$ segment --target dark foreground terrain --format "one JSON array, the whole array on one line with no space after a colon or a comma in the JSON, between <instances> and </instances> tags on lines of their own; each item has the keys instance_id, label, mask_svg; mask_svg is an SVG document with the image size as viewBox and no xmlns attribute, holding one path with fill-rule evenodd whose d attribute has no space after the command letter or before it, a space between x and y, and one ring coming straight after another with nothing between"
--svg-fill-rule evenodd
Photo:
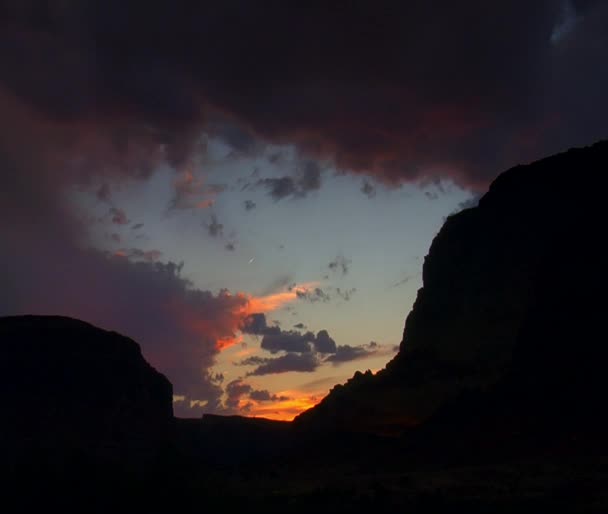
<instances>
[{"instance_id":1,"label":"dark foreground terrain","mask_svg":"<svg viewBox=\"0 0 608 514\"><path fill-rule=\"evenodd\" d=\"M608 348L605 343L604 176L608 170L608 143L603 142L512 169L499 176L477 206L449 217L434 241L424 263L422 288L408 317L399 354L379 374L357 373L346 385L338 386L317 406L290 423L234 417L205 416L200 420L173 419L171 384L143 360L138 344L127 338L69 318L34 316L0 318L0 381L3 401L0 434L2 505L5 512L39 512L58 507L60 512L202 512L209 510L264 512L327 512L504 513L608 512L608 418L606 410Z\"/></svg>"}]
</instances>

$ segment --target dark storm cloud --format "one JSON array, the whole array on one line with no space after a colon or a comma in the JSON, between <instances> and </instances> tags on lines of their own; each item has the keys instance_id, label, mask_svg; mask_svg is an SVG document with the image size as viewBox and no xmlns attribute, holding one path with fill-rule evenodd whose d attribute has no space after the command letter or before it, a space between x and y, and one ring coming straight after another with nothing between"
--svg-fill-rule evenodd
<instances>
[{"instance_id":1,"label":"dark storm cloud","mask_svg":"<svg viewBox=\"0 0 608 514\"><path fill-rule=\"evenodd\" d=\"M553 0L484 2L480 0L424 2L356 2L346 5L313 1L294 7L283 2L272 2L263 8L244 1L186 3L178 6L166 0L146 4L142 12L141 2L111 0L69 1L63 2L21 2L5 8L2 19L0 83L46 118L73 124L104 125L113 140L113 154L138 148L131 156L137 160L146 153L140 150L162 143L167 160L175 166L185 162L199 143L201 129L218 136L239 152L249 152L257 138L297 144L310 155L333 158L340 169L368 172L388 181L411 180L438 173L474 185L485 183L504 167L570 146L588 143L606 134L608 69L597 64L606 61L608 9L605 1L558 2ZM274 196L292 190L289 181L267 185ZM218 113L229 121L218 124Z\"/></svg>"},{"instance_id":2,"label":"dark storm cloud","mask_svg":"<svg viewBox=\"0 0 608 514\"><path fill-rule=\"evenodd\" d=\"M393 183L442 173L470 185L484 184L504 167L569 146L584 144L605 135L608 127L605 92L608 87L607 48L608 7L605 1L438 1L333 3L313 1L296 6L274 1L262 7L243 1L185 3L178 6L168 0L143 4L134 0L69 0L62 2L17 2L2 11L0 43L0 83L40 116L79 128L76 146L95 150L95 159L122 161L125 151L144 173L161 145L164 160L175 166L185 164L200 145L201 130L218 136L238 152L250 152L260 139L295 144L310 156L332 158L340 170L366 172ZM277 199L298 190L294 178L265 184ZM302 184L317 188L317 174L305 172ZM109 151L104 154L94 142L103 140Z\"/></svg>"}]
</instances>

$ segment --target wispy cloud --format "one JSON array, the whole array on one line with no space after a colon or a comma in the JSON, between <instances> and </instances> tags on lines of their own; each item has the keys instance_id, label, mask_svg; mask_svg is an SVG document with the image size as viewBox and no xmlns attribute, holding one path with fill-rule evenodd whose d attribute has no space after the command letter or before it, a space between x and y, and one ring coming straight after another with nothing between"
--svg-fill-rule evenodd
<instances>
[{"instance_id":1,"label":"wispy cloud","mask_svg":"<svg viewBox=\"0 0 608 514\"><path fill-rule=\"evenodd\" d=\"M350 267L352 260L347 258L342 255L338 255L336 258L331 261L328 265L329 270L339 273L344 276L349 272Z\"/></svg>"}]
</instances>

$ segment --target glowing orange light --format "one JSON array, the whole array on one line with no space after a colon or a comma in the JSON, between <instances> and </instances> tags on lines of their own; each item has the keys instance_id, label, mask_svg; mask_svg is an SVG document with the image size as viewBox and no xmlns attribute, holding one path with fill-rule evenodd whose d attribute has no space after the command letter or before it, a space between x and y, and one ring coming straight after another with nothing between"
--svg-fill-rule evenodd
<instances>
[{"instance_id":1,"label":"glowing orange light","mask_svg":"<svg viewBox=\"0 0 608 514\"><path fill-rule=\"evenodd\" d=\"M276 310L291 302L295 301L298 297L298 293L303 293L312 288L316 287L320 283L316 282L310 282L292 287L290 290L259 297L249 297L248 314L255 313L264 313Z\"/></svg>"},{"instance_id":2,"label":"glowing orange light","mask_svg":"<svg viewBox=\"0 0 608 514\"><path fill-rule=\"evenodd\" d=\"M239 335L235 337L223 338L216 340L216 348L218 351L222 351L242 342L243 342L243 336Z\"/></svg>"},{"instance_id":3,"label":"glowing orange light","mask_svg":"<svg viewBox=\"0 0 608 514\"><path fill-rule=\"evenodd\" d=\"M300 392L296 391L285 391L276 394L279 396L286 396L288 399L276 402L268 403L256 402L249 400L249 409L247 413L248 416L261 417L283 421L291 421L299 414L313 407L319 402L323 395L304 395Z\"/></svg>"}]
</instances>

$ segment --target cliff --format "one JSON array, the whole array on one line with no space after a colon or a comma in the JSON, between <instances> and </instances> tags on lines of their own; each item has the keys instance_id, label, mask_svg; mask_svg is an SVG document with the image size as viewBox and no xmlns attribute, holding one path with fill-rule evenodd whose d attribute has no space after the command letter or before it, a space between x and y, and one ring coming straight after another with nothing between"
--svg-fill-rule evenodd
<instances>
[{"instance_id":1,"label":"cliff","mask_svg":"<svg viewBox=\"0 0 608 514\"><path fill-rule=\"evenodd\" d=\"M83 455L93 459L126 459L137 460L153 454L167 441L172 429L172 385L143 359L139 345L127 337L100 329L79 320L53 316L0 317L0 382L3 416L0 432L3 454L22 466L33 460L48 463L57 457L58 464L69 461L69 455Z\"/></svg>"},{"instance_id":2,"label":"cliff","mask_svg":"<svg viewBox=\"0 0 608 514\"><path fill-rule=\"evenodd\" d=\"M297 426L312 429L340 429L379 432L398 432L427 420L444 402L457 398L462 391L487 389L511 376L519 376L517 388L526 381L530 388L537 381L556 386L571 374L564 371L573 356L582 360L574 366L582 368L597 366L592 359L598 357L598 339L583 329L599 317L593 284L598 284L603 274L598 258L599 248L598 235L604 231L602 211L604 175L608 169L608 142L601 142L589 147L570 151L506 171L495 180L477 206L449 216L433 241L423 267L423 286L407 319L399 354L377 375L359 373L343 386L338 386L316 407L300 415L295 422ZM563 334L570 334L569 345L587 349L580 353L569 353L567 344L555 348L553 341L558 335L564 340ZM595 375L577 374L579 381L595 380Z\"/></svg>"}]
</instances>

